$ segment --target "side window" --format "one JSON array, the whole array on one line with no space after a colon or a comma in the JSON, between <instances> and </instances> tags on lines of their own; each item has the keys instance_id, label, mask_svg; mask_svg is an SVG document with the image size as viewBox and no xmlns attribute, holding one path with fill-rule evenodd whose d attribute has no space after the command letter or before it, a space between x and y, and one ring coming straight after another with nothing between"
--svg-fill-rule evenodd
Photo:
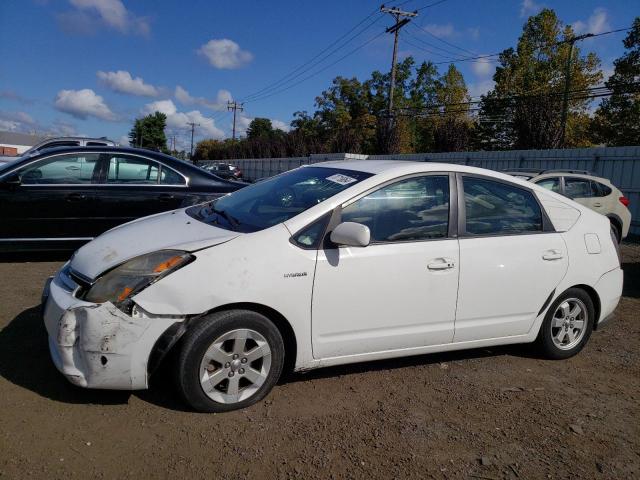
<instances>
[{"instance_id":1,"label":"side window","mask_svg":"<svg viewBox=\"0 0 640 480\"><path fill-rule=\"evenodd\" d=\"M185 185L185 179L179 174L173 170L164 166L162 166L161 170L161 174L160 183L164 185Z\"/></svg>"},{"instance_id":2,"label":"side window","mask_svg":"<svg viewBox=\"0 0 640 480\"><path fill-rule=\"evenodd\" d=\"M302 248L307 249L318 248L321 237L331 217L331 213L329 213L314 222L299 232L292 238L293 242Z\"/></svg>"},{"instance_id":3,"label":"side window","mask_svg":"<svg viewBox=\"0 0 640 480\"><path fill-rule=\"evenodd\" d=\"M445 175L416 177L398 182L373 192L344 208L342 212L342 221L347 221L365 224L370 228L372 242L416 241L446 237L448 233L449 203L449 177Z\"/></svg>"},{"instance_id":4,"label":"side window","mask_svg":"<svg viewBox=\"0 0 640 480\"><path fill-rule=\"evenodd\" d=\"M542 213L539 205L531 192L516 186L490 180L464 176L463 180L466 216L466 233L473 235L489 235L512 234L543 231Z\"/></svg>"},{"instance_id":5,"label":"side window","mask_svg":"<svg viewBox=\"0 0 640 480\"><path fill-rule=\"evenodd\" d=\"M596 194L595 196L602 197L608 196L612 193L612 189L606 185L598 182L592 181L592 188Z\"/></svg>"},{"instance_id":6,"label":"side window","mask_svg":"<svg viewBox=\"0 0 640 480\"><path fill-rule=\"evenodd\" d=\"M565 177L565 195L571 199L582 198L589 198L595 196L592 188L591 181L587 179L571 177Z\"/></svg>"},{"instance_id":7,"label":"side window","mask_svg":"<svg viewBox=\"0 0 640 480\"><path fill-rule=\"evenodd\" d=\"M124 155L113 155L109 160L109 168L107 178L107 183L118 184L158 184L159 164L152 160L144 158Z\"/></svg>"},{"instance_id":8,"label":"side window","mask_svg":"<svg viewBox=\"0 0 640 480\"><path fill-rule=\"evenodd\" d=\"M28 165L20 169L16 173L21 177L21 183L25 185L50 184L91 184L94 176L94 171L98 163L99 154L75 154L60 155L44 159Z\"/></svg>"},{"instance_id":9,"label":"side window","mask_svg":"<svg viewBox=\"0 0 640 480\"><path fill-rule=\"evenodd\" d=\"M560 180L557 176L553 178L548 178L535 183L542 187L557 193L560 193Z\"/></svg>"}]
</instances>

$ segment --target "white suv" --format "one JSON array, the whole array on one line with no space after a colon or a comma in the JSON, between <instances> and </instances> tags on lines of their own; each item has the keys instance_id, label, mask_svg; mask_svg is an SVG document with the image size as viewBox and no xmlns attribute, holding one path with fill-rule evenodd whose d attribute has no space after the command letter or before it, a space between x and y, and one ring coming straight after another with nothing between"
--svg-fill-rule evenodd
<instances>
[{"instance_id":1,"label":"white suv","mask_svg":"<svg viewBox=\"0 0 640 480\"><path fill-rule=\"evenodd\" d=\"M608 217L617 239L620 241L626 237L629 231L631 220L631 214L628 208L629 202L627 197L607 179L595 176L589 172L580 170L546 170L528 180L550 190L563 195L591 209Z\"/></svg>"}]
</instances>

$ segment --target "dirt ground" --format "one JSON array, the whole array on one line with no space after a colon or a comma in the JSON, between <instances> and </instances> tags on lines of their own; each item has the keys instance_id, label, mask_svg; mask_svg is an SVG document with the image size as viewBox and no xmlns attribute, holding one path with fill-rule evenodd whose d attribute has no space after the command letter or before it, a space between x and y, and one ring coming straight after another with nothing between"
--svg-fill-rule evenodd
<instances>
[{"instance_id":1,"label":"dirt ground","mask_svg":"<svg viewBox=\"0 0 640 480\"><path fill-rule=\"evenodd\" d=\"M321 370L284 379L264 401L246 410L223 414L200 414L187 411L164 376L156 378L149 392L88 391L71 386L55 369L49 357L45 333L38 307L43 281L61 265L61 261L18 262L13 258L0 264L0 478L224 478L447 478L514 479L561 478L640 478L640 244L624 245L625 292L615 320L604 330L593 335L584 352L567 361L540 361L525 347L474 350L453 354L425 356Z\"/></svg>"}]
</instances>

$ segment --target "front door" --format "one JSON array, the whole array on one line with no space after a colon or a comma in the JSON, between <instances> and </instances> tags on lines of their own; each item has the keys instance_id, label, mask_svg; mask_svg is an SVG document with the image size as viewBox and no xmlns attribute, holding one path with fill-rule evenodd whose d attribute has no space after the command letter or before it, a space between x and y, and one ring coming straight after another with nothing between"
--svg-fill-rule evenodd
<instances>
[{"instance_id":1,"label":"front door","mask_svg":"<svg viewBox=\"0 0 640 480\"><path fill-rule=\"evenodd\" d=\"M94 236L97 208L95 193L95 185L98 174L98 153L77 153L53 155L30 163L7 175L17 183L0 190L0 239L30 239L34 240L77 239L87 239Z\"/></svg>"},{"instance_id":2,"label":"front door","mask_svg":"<svg viewBox=\"0 0 640 480\"><path fill-rule=\"evenodd\" d=\"M362 248L346 247L319 250L314 282L312 306L312 326L313 356L319 359L403 349L450 343L453 338L459 267L458 241L449 235L450 176L445 173L418 176L391 183L365 195L344 207L341 221L359 222L368 226L371 233L371 245Z\"/></svg>"},{"instance_id":3,"label":"front door","mask_svg":"<svg viewBox=\"0 0 640 480\"><path fill-rule=\"evenodd\" d=\"M491 180L485 177L463 176L464 196L464 207L461 211L460 246L460 280L454 342L460 342L523 335L529 332L546 300L563 278L568 268L568 259L566 246L561 235L546 228L541 207L530 190L505 182Z\"/></svg>"}]
</instances>

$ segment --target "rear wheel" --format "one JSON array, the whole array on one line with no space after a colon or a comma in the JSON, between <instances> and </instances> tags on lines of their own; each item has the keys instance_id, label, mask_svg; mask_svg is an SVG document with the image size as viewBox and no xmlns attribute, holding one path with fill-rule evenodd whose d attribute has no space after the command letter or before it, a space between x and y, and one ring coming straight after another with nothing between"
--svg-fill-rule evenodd
<instances>
[{"instance_id":1,"label":"rear wheel","mask_svg":"<svg viewBox=\"0 0 640 480\"><path fill-rule=\"evenodd\" d=\"M576 288L571 288L562 294L551 306L547 312L538 337L537 342L541 353L548 358L555 359L563 359L568 358L580 352L590 337L595 319L595 310L590 296L583 290Z\"/></svg>"},{"instance_id":2,"label":"rear wheel","mask_svg":"<svg viewBox=\"0 0 640 480\"><path fill-rule=\"evenodd\" d=\"M178 360L177 381L180 392L187 403L196 410L206 412L223 412L246 407L257 402L266 396L280 377L284 360L284 347L282 338L278 330L269 319L253 311L240 310L215 313L201 320L196 326L186 333Z\"/></svg>"}]
</instances>

